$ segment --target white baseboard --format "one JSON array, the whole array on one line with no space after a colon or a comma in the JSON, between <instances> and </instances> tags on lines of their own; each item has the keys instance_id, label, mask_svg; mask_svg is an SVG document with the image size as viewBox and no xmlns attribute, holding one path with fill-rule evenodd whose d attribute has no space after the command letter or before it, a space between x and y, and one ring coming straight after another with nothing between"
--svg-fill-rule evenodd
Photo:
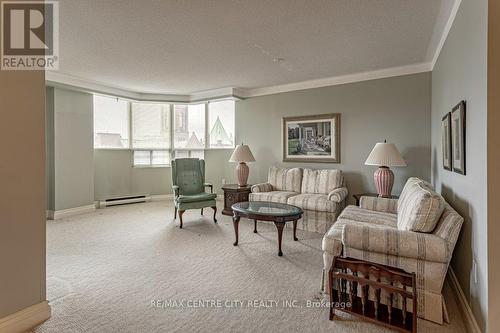
<instances>
[{"instance_id":1,"label":"white baseboard","mask_svg":"<svg viewBox=\"0 0 500 333\"><path fill-rule=\"evenodd\" d=\"M3 318L0 318L0 333L20 333L25 332L31 329L45 321L50 318L51 312L50 306L47 301L43 301L43 302L30 306L24 309Z\"/></svg>"},{"instance_id":2,"label":"white baseboard","mask_svg":"<svg viewBox=\"0 0 500 333\"><path fill-rule=\"evenodd\" d=\"M161 201L172 200L174 199L174 195L172 194L167 194L163 195L151 195L151 201ZM223 194L218 194L216 200L218 200L222 201L224 198Z\"/></svg>"},{"instance_id":3,"label":"white baseboard","mask_svg":"<svg viewBox=\"0 0 500 333\"><path fill-rule=\"evenodd\" d=\"M151 195L151 200L152 202L159 201L163 201L172 200L174 199L174 195L172 194L165 194L161 195Z\"/></svg>"},{"instance_id":4,"label":"white baseboard","mask_svg":"<svg viewBox=\"0 0 500 333\"><path fill-rule=\"evenodd\" d=\"M460 312L464 321L467 332L472 333L482 333L479 327L467 300L451 265L448 270L448 277L450 284L451 288L453 291L457 300L457 304Z\"/></svg>"},{"instance_id":5,"label":"white baseboard","mask_svg":"<svg viewBox=\"0 0 500 333\"><path fill-rule=\"evenodd\" d=\"M95 211L96 207L95 204L91 204L93 205L89 205L78 207L62 210L52 211L48 211L48 218L54 220L64 218L81 214L89 213Z\"/></svg>"}]
</instances>

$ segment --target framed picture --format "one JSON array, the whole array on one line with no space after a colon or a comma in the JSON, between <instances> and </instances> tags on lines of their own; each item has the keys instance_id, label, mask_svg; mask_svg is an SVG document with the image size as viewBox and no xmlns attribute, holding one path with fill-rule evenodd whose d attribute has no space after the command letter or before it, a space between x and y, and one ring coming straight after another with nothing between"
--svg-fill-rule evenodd
<instances>
[{"instance_id":1,"label":"framed picture","mask_svg":"<svg viewBox=\"0 0 500 333\"><path fill-rule=\"evenodd\" d=\"M333 113L311 116L289 117L283 118L283 162L319 162L340 163L340 113Z\"/></svg>"},{"instance_id":2,"label":"framed picture","mask_svg":"<svg viewBox=\"0 0 500 333\"><path fill-rule=\"evenodd\" d=\"M443 165L444 169L448 170L452 170L452 164L451 129L451 114L449 111L442 119L441 131L442 133L442 147Z\"/></svg>"},{"instance_id":3,"label":"framed picture","mask_svg":"<svg viewBox=\"0 0 500 333\"><path fill-rule=\"evenodd\" d=\"M465 135L466 125L465 127L466 106L465 101L462 101L452 109L451 115L452 157L452 161L453 171L465 175L466 173L466 148Z\"/></svg>"}]
</instances>

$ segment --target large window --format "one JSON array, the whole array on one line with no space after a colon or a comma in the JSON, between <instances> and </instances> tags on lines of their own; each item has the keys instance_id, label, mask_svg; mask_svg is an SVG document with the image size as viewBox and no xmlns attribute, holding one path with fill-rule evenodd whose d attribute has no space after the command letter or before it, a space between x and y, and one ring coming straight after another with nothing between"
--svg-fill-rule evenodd
<instances>
[{"instance_id":1,"label":"large window","mask_svg":"<svg viewBox=\"0 0 500 333\"><path fill-rule=\"evenodd\" d=\"M172 158L194 157L199 158L204 158L205 149L214 148L233 148L235 127L234 102L226 100L199 104L180 104L172 105L163 103L145 102L131 102L113 97L94 95L94 148L99 149L128 149L133 151L133 165L141 167L162 166L169 166Z\"/></svg>"},{"instance_id":2,"label":"large window","mask_svg":"<svg viewBox=\"0 0 500 333\"><path fill-rule=\"evenodd\" d=\"M230 148L234 147L235 119L235 102L230 100L211 102L208 104L209 132L209 148Z\"/></svg>"},{"instance_id":3,"label":"large window","mask_svg":"<svg viewBox=\"0 0 500 333\"><path fill-rule=\"evenodd\" d=\"M139 103L132 103L132 149L170 149L170 118L169 105L167 104Z\"/></svg>"},{"instance_id":4,"label":"large window","mask_svg":"<svg viewBox=\"0 0 500 333\"><path fill-rule=\"evenodd\" d=\"M170 164L170 105L157 103L138 103L134 102L132 105L132 142L131 147L134 151L134 166L162 166Z\"/></svg>"},{"instance_id":5,"label":"large window","mask_svg":"<svg viewBox=\"0 0 500 333\"><path fill-rule=\"evenodd\" d=\"M123 149L129 149L129 105L127 101L122 100L112 97L94 95L94 148Z\"/></svg>"},{"instance_id":6,"label":"large window","mask_svg":"<svg viewBox=\"0 0 500 333\"><path fill-rule=\"evenodd\" d=\"M205 117L206 109L205 104L178 105L174 105L173 112L174 121L173 126L174 154L174 158L187 158L189 157L204 158L204 151L206 143L205 130Z\"/></svg>"}]
</instances>

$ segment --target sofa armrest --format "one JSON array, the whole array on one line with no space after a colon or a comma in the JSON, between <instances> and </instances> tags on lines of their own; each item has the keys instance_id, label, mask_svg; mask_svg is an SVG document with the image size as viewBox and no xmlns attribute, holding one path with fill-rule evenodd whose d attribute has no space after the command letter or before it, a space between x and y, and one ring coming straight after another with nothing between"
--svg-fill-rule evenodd
<instances>
[{"instance_id":1,"label":"sofa armrest","mask_svg":"<svg viewBox=\"0 0 500 333\"><path fill-rule=\"evenodd\" d=\"M213 193L213 184L209 183L204 183L204 186L205 188L208 187L210 188L210 193Z\"/></svg>"},{"instance_id":2,"label":"sofa armrest","mask_svg":"<svg viewBox=\"0 0 500 333\"><path fill-rule=\"evenodd\" d=\"M343 202L347 197L348 195L348 191L347 187L341 187L335 189L328 194L328 200L330 200L339 203Z\"/></svg>"},{"instance_id":3,"label":"sofa armrest","mask_svg":"<svg viewBox=\"0 0 500 333\"><path fill-rule=\"evenodd\" d=\"M442 263L448 263L450 258L446 240L432 234L400 230L395 228L387 227L364 225L353 223L348 223L344 225L342 232L342 243L348 257L348 249L352 248L366 252L372 252L395 256Z\"/></svg>"},{"instance_id":4,"label":"sofa armrest","mask_svg":"<svg viewBox=\"0 0 500 333\"><path fill-rule=\"evenodd\" d=\"M362 196L360 199L360 208L381 212L391 213L393 214L397 214L398 199L387 198L377 197Z\"/></svg>"},{"instance_id":5,"label":"sofa armrest","mask_svg":"<svg viewBox=\"0 0 500 333\"><path fill-rule=\"evenodd\" d=\"M179 195L179 186L175 185L172 185L172 189L174 194L174 197L178 197Z\"/></svg>"},{"instance_id":6,"label":"sofa armrest","mask_svg":"<svg viewBox=\"0 0 500 333\"><path fill-rule=\"evenodd\" d=\"M256 184L251 187L251 191L252 193L265 192L269 192L273 190L273 186L269 183L259 183L261 184Z\"/></svg>"}]
</instances>

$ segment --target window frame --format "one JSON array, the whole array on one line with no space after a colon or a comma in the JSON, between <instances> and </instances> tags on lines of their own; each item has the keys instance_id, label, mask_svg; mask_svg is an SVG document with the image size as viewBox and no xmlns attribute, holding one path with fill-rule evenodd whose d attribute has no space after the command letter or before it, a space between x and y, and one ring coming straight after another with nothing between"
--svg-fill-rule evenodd
<instances>
[{"instance_id":1,"label":"window frame","mask_svg":"<svg viewBox=\"0 0 500 333\"><path fill-rule=\"evenodd\" d=\"M166 168L171 167L171 163L165 164L154 164L152 163L153 159L153 152L156 151L166 151L170 152L170 158L172 158L172 150L168 149L130 149L132 153L132 158L131 163L133 168ZM149 164L134 164L134 155L136 151L145 151L149 152L149 160L150 160Z\"/></svg>"},{"instance_id":2,"label":"window frame","mask_svg":"<svg viewBox=\"0 0 500 333\"><path fill-rule=\"evenodd\" d=\"M104 94L95 93L92 95L96 95L120 99L127 102L128 116L128 126L129 140L128 147L115 148L99 147L94 147L93 150L118 151L131 151L131 164L133 168L166 168L171 167L171 163L165 164L152 164L153 151L170 151L170 159L175 159L175 151L187 151L190 157L193 151L229 150L229 149L233 150L236 145L236 106L234 109L235 114L234 119L234 139L233 146L229 147L210 147L210 140L209 115L209 103L214 102L221 101L230 99L219 99L203 101L189 102L148 101L137 100ZM168 104L169 120L170 148L159 149L137 148L133 148L133 126L132 103L151 103ZM198 149L175 148L174 137L174 121L175 116L174 107L176 105L198 105L203 103L205 115L204 148ZM150 151L150 164L138 165L134 165L134 151Z\"/></svg>"}]
</instances>

